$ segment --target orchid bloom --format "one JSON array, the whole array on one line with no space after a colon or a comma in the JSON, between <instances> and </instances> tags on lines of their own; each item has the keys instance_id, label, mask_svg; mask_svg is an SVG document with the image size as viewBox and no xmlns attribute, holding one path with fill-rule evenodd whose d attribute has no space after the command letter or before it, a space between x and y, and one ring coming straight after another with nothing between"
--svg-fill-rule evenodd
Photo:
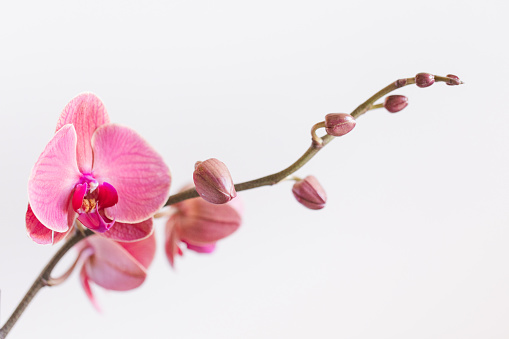
<instances>
[{"instance_id":1,"label":"orchid bloom","mask_svg":"<svg viewBox=\"0 0 509 339\"><path fill-rule=\"evenodd\" d=\"M174 259L176 255L184 254L179 246L181 242L186 244L187 248L199 253L210 253L214 251L217 241L228 236L237 230L240 226L242 221L243 206L239 196L226 203L222 204L213 204L206 201L201 198L195 198L183 201L175 205L176 211L169 219L166 225L166 241L165 248L168 260L173 267L174 265Z\"/></svg>"},{"instance_id":2,"label":"orchid bloom","mask_svg":"<svg viewBox=\"0 0 509 339\"><path fill-rule=\"evenodd\" d=\"M148 238L133 242L117 242L97 235L93 235L87 238L76 245L79 251L78 261L83 263L80 273L80 280L84 289L86 294L96 309L100 311L100 308L93 294L90 285L90 281L108 290L125 291L139 287L144 281L147 275L147 270L154 257L156 245L154 234L153 232Z\"/></svg>"},{"instance_id":3,"label":"orchid bloom","mask_svg":"<svg viewBox=\"0 0 509 339\"><path fill-rule=\"evenodd\" d=\"M170 171L159 154L139 135L130 128L110 123L108 115L100 99L92 93L84 93L71 100L64 109L58 121L55 134L38 159L32 171L28 185L29 204L26 216L26 225L28 234L35 242L43 244L54 243L63 238L71 230L76 218L86 227L113 239L125 241L131 241L146 237L152 232L152 223L143 223L162 207L168 198L171 179ZM107 232L116 223L113 231Z\"/></svg>"}]
</instances>

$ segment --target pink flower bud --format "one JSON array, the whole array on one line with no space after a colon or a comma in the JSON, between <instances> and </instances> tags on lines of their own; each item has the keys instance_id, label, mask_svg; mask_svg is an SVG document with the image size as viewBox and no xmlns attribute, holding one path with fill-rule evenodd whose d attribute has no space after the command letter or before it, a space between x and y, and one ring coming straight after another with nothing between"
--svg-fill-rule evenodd
<instances>
[{"instance_id":1,"label":"pink flower bud","mask_svg":"<svg viewBox=\"0 0 509 339\"><path fill-rule=\"evenodd\" d=\"M416 84L417 86L422 88L430 86L435 82L434 75L427 73L418 73L415 77Z\"/></svg>"},{"instance_id":2,"label":"pink flower bud","mask_svg":"<svg viewBox=\"0 0 509 339\"><path fill-rule=\"evenodd\" d=\"M461 83L461 82L458 76L450 74L447 74L447 78L451 79L446 83L446 84L450 86L453 85L460 85Z\"/></svg>"},{"instance_id":3,"label":"pink flower bud","mask_svg":"<svg viewBox=\"0 0 509 339\"><path fill-rule=\"evenodd\" d=\"M400 95L392 95L385 98L384 106L389 112L394 113L398 112L405 108L408 104L408 99L406 96Z\"/></svg>"},{"instance_id":4,"label":"pink flower bud","mask_svg":"<svg viewBox=\"0 0 509 339\"><path fill-rule=\"evenodd\" d=\"M211 158L203 162L197 162L195 165L195 170L193 174L193 179L196 190L203 199L214 204L222 204L227 202L234 198L237 194L235 190L234 184L229 171L225 164L215 158Z\"/></svg>"},{"instance_id":5,"label":"pink flower bud","mask_svg":"<svg viewBox=\"0 0 509 339\"><path fill-rule=\"evenodd\" d=\"M349 114L343 113L330 113L325 116L325 126L327 134L332 135L337 137L342 136L348 133L355 127L356 123L355 119Z\"/></svg>"},{"instance_id":6,"label":"pink flower bud","mask_svg":"<svg viewBox=\"0 0 509 339\"><path fill-rule=\"evenodd\" d=\"M312 209L316 210L321 209L325 206L327 198L325 190L323 188L315 177L310 175L306 177L302 180L296 182L293 186L292 191L297 201L306 207Z\"/></svg>"}]
</instances>

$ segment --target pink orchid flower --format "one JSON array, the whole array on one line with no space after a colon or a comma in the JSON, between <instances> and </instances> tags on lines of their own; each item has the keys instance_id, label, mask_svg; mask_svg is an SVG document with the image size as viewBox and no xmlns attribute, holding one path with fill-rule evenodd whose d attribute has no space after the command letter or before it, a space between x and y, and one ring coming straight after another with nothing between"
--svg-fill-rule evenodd
<instances>
[{"instance_id":1,"label":"pink orchid flower","mask_svg":"<svg viewBox=\"0 0 509 339\"><path fill-rule=\"evenodd\" d=\"M72 228L76 218L86 227L113 239L125 241L131 241L146 237L152 232L152 222L144 222L163 206L168 197L171 180L170 172L160 156L143 138L130 128L110 123L108 115L100 99L92 93L84 93L71 100L64 109L58 121L55 134L38 159L32 171L28 185L29 204L26 216L26 225L28 234L35 242L43 244L55 243L65 237ZM114 231L109 230L115 224Z\"/></svg>"},{"instance_id":2,"label":"pink orchid flower","mask_svg":"<svg viewBox=\"0 0 509 339\"><path fill-rule=\"evenodd\" d=\"M199 253L210 253L215 250L216 242L228 236L237 230L240 226L242 221L243 205L239 196L224 204L213 204L206 201L201 198L195 198L183 201L175 205L176 211L169 219L166 225L166 241L165 248L168 260L173 267L174 261L176 255L184 254L179 246L181 242L186 244L187 248Z\"/></svg>"},{"instance_id":3,"label":"pink orchid flower","mask_svg":"<svg viewBox=\"0 0 509 339\"><path fill-rule=\"evenodd\" d=\"M139 287L144 281L147 275L147 270L154 258L156 245L154 232L148 238L133 242L117 242L97 235L93 235L87 238L76 245L79 251L79 255L78 262L83 263L80 273L80 280L84 289L86 294L96 309L100 312L100 308L93 294L90 285L90 281L108 290L125 291Z\"/></svg>"}]
</instances>

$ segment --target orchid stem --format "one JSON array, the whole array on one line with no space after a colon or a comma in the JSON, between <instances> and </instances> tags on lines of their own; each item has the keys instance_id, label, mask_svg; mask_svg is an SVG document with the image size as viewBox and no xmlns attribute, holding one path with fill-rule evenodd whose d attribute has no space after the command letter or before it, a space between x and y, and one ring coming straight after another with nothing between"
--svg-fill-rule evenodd
<instances>
[{"instance_id":1,"label":"orchid stem","mask_svg":"<svg viewBox=\"0 0 509 339\"><path fill-rule=\"evenodd\" d=\"M35 296L42 287L49 286L48 282L52 280L51 275L53 269L64 255L76 244L83 239L93 234L93 231L87 229L84 233L77 231L70 237L66 241L62 246L55 254L41 272L7 321L0 330L0 339L4 339L8 334L17 321Z\"/></svg>"},{"instance_id":2,"label":"orchid stem","mask_svg":"<svg viewBox=\"0 0 509 339\"><path fill-rule=\"evenodd\" d=\"M257 179L241 183L235 184L236 191L241 191L263 186L273 185L278 183L299 169L311 159L326 145L335 137L330 135L326 135L321 138L313 136L311 145L303 155L295 162L287 168L279 172ZM384 96L393 91L408 85L415 84L415 77L396 80L379 91L372 96L350 113L355 119L373 108L378 108L378 105L373 106L375 102ZM172 205L185 200L197 197L199 196L195 189L192 188L170 196L165 205L166 206ZM435 81L450 83L451 79L447 77L435 76ZM317 128L325 127L320 123L313 126L312 135ZM321 139L320 144L316 141Z\"/></svg>"},{"instance_id":3,"label":"orchid stem","mask_svg":"<svg viewBox=\"0 0 509 339\"><path fill-rule=\"evenodd\" d=\"M378 109L380 108L384 108L384 103L378 103L380 104L375 104L370 107L370 110Z\"/></svg>"}]
</instances>

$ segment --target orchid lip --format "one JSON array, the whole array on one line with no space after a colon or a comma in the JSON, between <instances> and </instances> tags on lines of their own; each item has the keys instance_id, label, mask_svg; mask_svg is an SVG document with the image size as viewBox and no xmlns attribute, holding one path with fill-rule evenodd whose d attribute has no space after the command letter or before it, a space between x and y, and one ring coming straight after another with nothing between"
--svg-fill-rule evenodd
<instances>
[{"instance_id":1,"label":"orchid lip","mask_svg":"<svg viewBox=\"0 0 509 339\"><path fill-rule=\"evenodd\" d=\"M90 229L99 233L103 233L109 230L115 223L115 219L110 222L107 222L107 218L99 213L96 207L96 210L86 213L81 213L77 219L86 227Z\"/></svg>"},{"instance_id":2,"label":"orchid lip","mask_svg":"<svg viewBox=\"0 0 509 339\"><path fill-rule=\"evenodd\" d=\"M104 214L103 210L116 205L118 201L118 194L115 188L110 184L106 182L99 184L97 180L90 175L84 175L80 178L80 182L76 186L72 198L72 206L75 212L79 214L78 220L86 227L99 233L103 233L110 229L115 222L115 217L111 222Z\"/></svg>"}]
</instances>

